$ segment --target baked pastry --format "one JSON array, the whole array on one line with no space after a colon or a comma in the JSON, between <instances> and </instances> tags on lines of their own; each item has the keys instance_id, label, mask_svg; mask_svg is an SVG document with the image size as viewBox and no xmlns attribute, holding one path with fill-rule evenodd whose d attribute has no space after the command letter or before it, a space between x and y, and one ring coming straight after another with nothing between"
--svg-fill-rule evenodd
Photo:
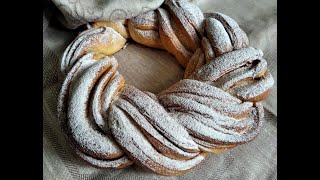
<instances>
[{"instance_id":1,"label":"baked pastry","mask_svg":"<svg viewBox=\"0 0 320 180\"><path fill-rule=\"evenodd\" d=\"M107 21L101 22L102 21L98 22L91 23L93 24L91 25L93 28L104 27L109 27L113 29L120 34L123 38L127 39L131 36L130 35L128 31L127 24L127 20L121 20L123 21L109 22L105 22Z\"/></svg>"},{"instance_id":2,"label":"baked pastry","mask_svg":"<svg viewBox=\"0 0 320 180\"><path fill-rule=\"evenodd\" d=\"M135 163L161 175L180 175L188 172L205 158L210 153L220 153L252 140L258 135L262 124L264 111L261 101L267 98L271 91L274 81L267 68L267 63L261 50L250 47L247 36L233 19L221 13L212 13L203 15L199 8L189 2L172 0L166 1L162 7L126 21L116 22L93 22L89 29L83 32L67 47L60 61L61 76L64 81L60 92L58 106L58 115L63 131L78 155L90 164L102 168L123 168ZM181 65L186 68L184 78L159 94L143 91L125 83L124 79L117 70L118 62L112 55L121 49L130 37L135 41L150 47L163 49L173 54Z\"/></svg>"},{"instance_id":3,"label":"baked pastry","mask_svg":"<svg viewBox=\"0 0 320 180\"><path fill-rule=\"evenodd\" d=\"M128 20L128 26L130 34L132 38L132 39L141 44L143 44L147 46L155 48L164 49L164 48L161 42L159 32L159 23L158 16L155 11L150 11L141 15Z\"/></svg>"},{"instance_id":4,"label":"baked pastry","mask_svg":"<svg viewBox=\"0 0 320 180\"><path fill-rule=\"evenodd\" d=\"M133 163L125 154L121 147L114 141L111 135L102 131L102 129L107 129L100 123L99 125L99 119L94 119L98 121L93 121L93 117L102 116L102 114L97 114L93 115L93 112L103 112L96 109L100 107L89 101L96 101L96 98L89 98L91 92L95 83L102 84L107 89L116 89L119 87L123 86L123 79L115 70L118 62L113 58L104 57L104 59L97 61L93 59L94 53L88 53L79 59L70 70L63 83L58 104L58 117L62 127L68 138L74 147L78 150L77 153L82 157L89 162L93 162L94 165L104 167L113 167L117 168L124 167ZM108 101L110 104L111 98L115 96L116 91L109 90L104 96L108 96L103 100L104 106L108 106ZM89 105L93 105L93 106L88 110ZM102 76L105 76L100 80L98 78ZM101 129L97 127L102 125Z\"/></svg>"},{"instance_id":5,"label":"baked pastry","mask_svg":"<svg viewBox=\"0 0 320 180\"><path fill-rule=\"evenodd\" d=\"M61 77L65 77L67 73L74 65L77 60L85 54L92 52L94 52L93 57L95 59L99 59L105 56L114 54L122 48L125 44L127 40L118 33L113 29L109 27L103 27L101 28L93 28L83 32L79 34L77 38L67 47L62 56L60 64L60 70L63 76Z\"/></svg>"}]
</instances>

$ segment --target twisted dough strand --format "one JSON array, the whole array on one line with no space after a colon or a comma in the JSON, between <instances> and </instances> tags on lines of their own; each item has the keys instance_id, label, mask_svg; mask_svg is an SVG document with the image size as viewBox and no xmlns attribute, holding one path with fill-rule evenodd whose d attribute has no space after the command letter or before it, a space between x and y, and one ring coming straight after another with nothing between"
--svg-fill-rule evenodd
<instances>
[{"instance_id":1,"label":"twisted dough strand","mask_svg":"<svg viewBox=\"0 0 320 180\"><path fill-rule=\"evenodd\" d=\"M60 64L61 74L64 80L59 97L58 108L58 116L62 129L79 156L92 165L103 168L123 168L135 163L162 175L180 175L188 172L205 158L208 153L220 153L252 140L257 136L261 128L264 111L260 101L264 100L270 94L274 81L267 68L267 63L261 50L250 47L247 36L234 20L221 13L202 14L201 10L191 3L184 1L173 1L165 1L162 7L123 22L100 22L92 23L92 28L81 33L68 47L62 56ZM141 91L136 88L125 83L123 78L117 70L117 61L112 55L123 47L129 36L137 42L150 47L164 49L173 54L181 65L186 68L184 78L159 94Z\"/></svg>"}]
</instances>

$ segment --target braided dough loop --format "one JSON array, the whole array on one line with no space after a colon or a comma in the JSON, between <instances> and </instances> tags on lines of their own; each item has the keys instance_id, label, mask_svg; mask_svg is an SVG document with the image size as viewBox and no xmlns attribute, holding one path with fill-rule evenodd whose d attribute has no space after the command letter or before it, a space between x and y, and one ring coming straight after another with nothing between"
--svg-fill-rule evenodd
<instances>
[{"instance_id":1,"label":"braided dough loop","mask_svg":"<svg viewBox=\"0 0 320 180\"><path fill-rule=\"evenodd\" d=\"M91 23L91 28L81 33L67 48L63 54L60 63L61 76L64 80L59 96L58 109L58 118L67 138L77 154L83 159L94 166L102 168L123 168L135 163L159 174L166 175L180 175L188 172L205 158L208 153L220 153L252 140L257 136L261 129L264 112L260 101L266 99L271 91L274 81L267 68L267 63L261 50L250 47L247 36L233 19L221 13L210 13L204 15L198 7L188 1L166 1L162 7L125 21L111 22L97 22ZM150 47L163 49L174 55L179 63L186 68L184 78L165 90L157 94L140 90L127 84L117 69L118 63L112 55L121 49L130 37L135 41Z\"/></svg>"},{"instance_id":2,"label":"braided dough loop","mask_svg":"<svg viewBox=\"0 0 320 180\"><path fill-rule=\"evenodd\" d=\"M94 53L89 53L79 59L67 75L60 91L58 107L58 118L65 133L70 142L77 150L77 154L90 163L100 167L112 167L116 168L125 167L133 163L124 153L120 146L115 142L111 136L100 131L92 119L92 114L86 111L90 105L89 101L89 97L94 84L96 83L99 77L105 75L109 77L113 76L115 68L117 65L117 61L113 58L106 57L105 59L98 61L92 59Z\"/></svg>"}]
</instances>

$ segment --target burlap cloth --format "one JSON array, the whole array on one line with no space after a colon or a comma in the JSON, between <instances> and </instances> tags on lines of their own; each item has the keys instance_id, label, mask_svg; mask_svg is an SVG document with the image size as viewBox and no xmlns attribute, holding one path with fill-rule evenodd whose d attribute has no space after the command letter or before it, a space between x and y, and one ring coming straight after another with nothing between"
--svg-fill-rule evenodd
<instances>
[{"instance_id":1,"label":"burlap cloth","mask_svg":"<svg viewBox=\"0 0 320 180\"><path fill-rule=\"evenodd\" d=\"M203 12L212 12L216 11L224 13L235 19L248 35L251 46L263 49L264 57L268 62L268 66L276 82L271 95L264 103L266 111L264 124L260 135L253 141L218 155L210 155L189 173L178 177L167 177L143 170L139 166L134 165L122 170L105 169L97 169L90 166L76 156L64 138L57 122L57 98L61 85L58 79L57 73L58 61L67 45L74 39L74 35L69 31L57 26L53 21L52 12L45 8L43 16L43 134L43 179L151 179L267 179L277 179L277 173L277 65L277 9L275 0L201 0L196 1ZM183 77L183 70L178 64L173 57L164 51L152 49L132 43L115 55L119 63L119 71L124 77L127 83L135 86L142 90L146 90L156 93L168 87ZM104 0L105 4L113 3L117 0ZM150 0L140 3L159 3ZM121 6L129 6L128 3ZM125 1L116 1L120 3Z\"/></svg>"}]
</instances>

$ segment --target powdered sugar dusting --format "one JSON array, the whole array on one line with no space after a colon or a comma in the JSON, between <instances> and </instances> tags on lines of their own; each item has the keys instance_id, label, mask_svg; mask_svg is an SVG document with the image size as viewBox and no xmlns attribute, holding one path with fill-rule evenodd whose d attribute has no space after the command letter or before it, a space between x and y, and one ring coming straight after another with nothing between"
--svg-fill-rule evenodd
<instances>
[{"instance_id":1,"label":"powdered sugar dusting","mask_svg":"<svg viewBox=\"0 0 320 180\"><path fill-rule=\"evenodd\" d=\"M256 64L254 65L253 63L249 63L244 66L234 70L226 74L221 77L216 81L212 83L215 86L221 88L226 91L238 82L245 79L249 78L254 79L254 78L258 78L262 75L260 74L264 74L267 69L267 63L265 59L264 59L261 58L256 60Z\"/></svg>"},{"instance_id":2,"label":"powdered sugar dusting","mask_svg":"<svg viewBox=\"0 0 320 180\"><path fill-rule=\"evenodd\" d=\"M253 139L258 133L260 129L263 113L258 113L262 111L257 112L259 108L253 108L250 114L250 117L253 121L253 123L246 129L239 134L238 135L234 134L230 134L226 132L226 130L221 132L202 123L199 121L204 119L201 116L200 118L189 113L177 112L172 113L172 116L179 120L179 122L184 125L183 126L187 128L189 133L198 138L202 140L207 141L213 143L217 142L218 143L236 144L241 143L247 142ZM217 119L216 122L220 122Z\"/></svg>"},{"instance_id":3,"label":"powdered sugar dusting","mask_svg":"<svg viewBox=\"0 0 320 180\"><path fill-rule=\"evenodd\" d=\"M136 33L141 37L146 38L159 39L160 41L160 36L158 31L152 30L143 30L135 29Z\"/></svg>"},{"instance_id":4,"label":"powdered sugar dusting","mask_svg":"<svg viewBox=\"0 0 320 180\"><path fill-rule=\"evenodd\" d=\"M221 23L217 20L213 18L207 18L205 21L205 28L207 36L211 43L211 44L216 56L219 56L227 52L229 52L233 50L233 45L232 47L231 41L227 32Z\"/></svg>"},{"instance_id":5,"label":"powdered sugar dusting","mask_svg":"<svg viewBox=\"0 0 320 180\"><path fill-rule=\"evenodd\" d=\"M83 73L83 71L87 69L89 67L95 62L91 60L91 59L93 55L92 54L88 54L80 58L75 64L67 75L63 83L59 94L58 101L57 111L58 113L58 119L60 123L60 125L64 131L64 133L66 133L67 127L66 128L67 118L67 106L69 91L70 85L72 80Z\"/></svg>"},{"instance_id":6,"label":"powdered sugar dusting","mask_svg":"<svg viewBox=\"0 0 320 180\"><path fill-rule=\"evenodd\" d=\"M145 166L154 171L161 174L167 174L174 175L180 171L184 171L189 169L193 167L199 163L204 159L205 156L199 155L192 159L188 160L177 160L171 159L157 152L152 146L140 130L135 126L131 122L125 114L118 108L114 106L111 106L111 119L110 123L111 129L114 136L119 144L127 150L134 159L138 161Z\"/></svg>"},{"instance_id":7,"label":"powdered sugar dusting","mask_svg":"<svg viewBox=\"0 0 320 180\"><path fill-rule=\"evenodd\" d=\"M76 51L79 52L78 48L82 49L78 46L80 46L84 39L93 34L100 33L103 31L103 28L100 28L96 29L90 29L83 32L74 40L69 45L64 52L61 59L60 60L60 70L63 76L65 76L78 59L79 58L78 54L74 55Z\"/></svg>"},{"instance_id":8,"label":"powdered sugar dusting","mask_svg":"<svg viewBox=\"0 0 320 180\"><path fill-rule=\"evenodd\" d=\"M77 149L75 149L75 152L83 159L93 165L102 168L118 168L120 166L127 166L133 164L134 161L131 160L127 157L129 156L124 156L118 159L111 160L99 159L94 158L85 154L79 150Z\"/></svg>"},{"instance_id":9,"label":"powdered sugar dusting","mask_svg":"<svg viewBox=\"0 0 320 180\"><path fill-rule=\"evenodd\" d=\"M144 30L158 30L158 16L156 12L152 10L135 17L131 19L130 20L135 27L136 28L140 28Z\"/></svg>"},{"instance_id":10,"label":"powdered sugar dusting","mask_svg":"<svg viewBox=\"0 0 320 180\"><path fill-rule=\"evenodd\" d=\"M197 138L193 137L193 140L198 143L198 144L207 148L221 149L225 149L226 147L226 149L235 147L235 145L219 144L217 143L213 144L215 143L210 143ZM209 151L210 153L210 150Z\"/></svg>"},{"instance_id":11,"label":"powdered sugar dusting","mask_svg":"<svg viewBox=\"0 0 320 180\"><path fill-rule=\"evenodd\" d=\"M80 34L67 48L64 52L62 57L60 61L60 69L63 76L65 76L77 60L85 53L91 48L97 44L108 44L112 46L115 45L115 40L117 39L121 39L125 43L126 40L118 33L113 29L109 27L103 27L99 28L92 28L85 31Z\"/></svg>"},{"instance_id":12,"label":"powdered sugar dusting","mask_svg":"<svg viewBox=\"0 0 320 180\"><path fill-rule=\"evenodd\" d=\"M115 75L112 78L103 91L102 96L102 100L101 104L102 104L101 110L101 114L103 118L103 123L102 121L101 128L105 131L103 132L109 133L110 131L110 129L107 122L108 118L108 110L112 101L117 95L119 91L124 85L125 82L124 81L123 77L116 71Z\"/></svg>"},{"instance_id":13,"label":"powdered sugar dusting","mask_svg":"<svg viewBox=\"0 0 320 180\"><path fill-rule=\"evenodd\" d=\"M246 48L244 48L227 53L215 58L215 60L214 60L209 63L205 65L193 74L194 78L194 79L204 81L215 81L223 75L231 71L255 60L262 57L263 54L261 50L250 47Z\"/></svg>"},{"instance_id":14,"label":"powdered sugar dusting","mask_svg":"<svg viewBox=\"0 0 320 180\"><path fill-rule=\"evenodd\" d=\"M157 96L154 94L148 91L143 91L144 93L154 100L154 101L159 102Z\"/></svg>"},{"instance_id":15,"label":"powdered sugar dusting","mask_svg":"<svg viewBox=\"0 0 320 180\"><path fill-rule=\"evenodd\" d=\"M170 24L170 18L169 14L165 9L159 8L158 7L159 19L160 29L162 29L162 31L160 31L160 36L161 40L167 50L169 52L175 55L176 59L180 62L179 63L185 67L187 66L189 58L193 55L185 49L185 48L178 39L176 35L172 32L174 32ZM169 46L165 44L164 44L167 41L163 38L166 36L169 37L170 42L167 42L171 44ZM175 54L175 52L170 48L167 47L172 47L172 46L177 50L179 54ZM161 33L163 32L164 34Z\"/></svg>"},{"instance_id":16,"label":"powdered sugar dusting","mask_svg":"<svg viewBox=\"0 0 320 180\"><path fill-rule=\"evenodd\" d=\"M166 109L172 110L170 112L176 111L190 113L196 113L201 115L205 117L213 119L212 121L216 121L217 124L222 125L226 127L232 128L239 127L237 128L243 127L246 125L246 121L242 121L245 119L240 119L240 120L227 116L221 114L207 106L190 99L184 97L170 96L168 97L164 97L163 96L162 101L165 105ZM253 106L251 106L247 108L251 108ZM181 107L179 108L173 108L175 107Z\"/></svg>"},{"instance_id":17,"label":"powdered sugar dusting","mask_svg":"<svg viewBox=\"0 0 320 180\"><path fill-rule=\"evenodd\" d=\"M108 27L102 27L105 29L101 32L103 33L95 34L94 34L88 37L84 42L83 47L84 49L90 47L90 45L94 45L99 44L101 45L108 44L110 47L115 46L116 41L114 40L120 39L124 41L125 42L126 40L117 32L112 28Z\"/></svg>"},{"instance_id":18,"label":"powdered sugar dusting","mask_svg":"<svg viewBox=\"0 0 320 180\"><path fill-rule=\"evenodd\" d=\"M168 5L168 9L170 12L172 16L169 18L171 22L175 21L181 32L185 35L188 40L189 44L193 47L193 51L200 47L200 40L194 28L189 22L187 18L184 14L183 12L178 6L175 1L166 1L165 5L166 4Z\"/></svg>"},{"instance_id":19,"label":"powdered sugar dusting","mask_svg":"<svg viewBox=\"0 0 320 180\"><path fill-rule=\"evenodd\" d=\"M258 125L262 119L261 114L256 114L256 109L251 102L245 102L237 101L226 92L205 83L193 80L186 79L180 81L174 85L158 95L159 102L164 105L165 108L171 112L170 115L178 120L183 126L187 128L189 133L194 136L208 142L230 143L234 144L247 142L256 136L259 130ZM245 113L244 119L238 119L230 117L229 116L240 114ZM214 96L208 96L211 92ZM208 91L203 91L204 88ZM187 87L194 87L192 88L185 88Z\"/></svg>"},{"instance_id":20,"label":"powdered sugar dusting","mask_svg":"<svg viewBox=\"0 0 320 180\"><path fill-rule=\"evenodd\" d=\"M106 123L102 115L102 102L101 102L103 90L107 85L109 82L111 78L113 78L115 72L118 65L116 60L114 60L110 62L113 63L112 66L104 75L99 81L94 89L93 94L92 102L91 103L92 111L92 115L94 118L95 122L100 128L106 132L108 132L104 127Z\"/></svg>"},{"instance_id":21,"label":"powdered sugar dusting","mask_svg":"<svg viewBox=\"0 0 320 180\"><path fill-rule=\"evenodd\" d=\"M151 143L154 143L154 140L161 143L157 143L153 144L155 148L168 157L172 157L177 156L181 158L191 158L199 154L198 152L196 153L190 153L186 152L179 148L171 142L168 140L156 130L140 112L132 105L127 101L123 99L119 98L117 102L115 104L124 111L128 113L135 122L136 122L140 129L143 129L144 135L145 133L148 139L149 139ZM152 139L148 138L152 136Z\"/></svg>"},{"instance_id":22,"label":"powdered sugar dusting","mask_svg":"<svg viewBox=\"0 0 320 180\"><path fill-rule=\"evenodd\" d=\"M77 144L79 146L88 154L102 158L109 158L113 156L119 156L123 154L119 146L113 141L105 135L98 131L92 124L92 120L88 116L87 108L89 99L89 96L94 84L97 80L111 65L112 58L107 58L103 60L97 61L89 68L85 71L83 75L76 80L71 82L70 97L69 101L68 116L68 125L70 129L72 137Z\"/></svg>"},{"instance_id":23,"label":"powdered sugar dusting","mask_svg":"<svg viewBox=\"0 0 320 180\"><path fill-rule=\"evenodd\" d=\"M186 49L186 50L190 52L194 52L196 47L196 46L191 40L190 42L190 37L187 35L185 33L181 28L181 24L180 27L178 25L176 21L171 19L170 20L170 24L174 32L173 32L180 42Z\"/></svg>"},{"instance_id":24,"label":"powdered sugar dusting","mask_svg":"<svg viewBox=\"0 0 320 180\"><path fill-rule=\"evenodd\" d=\"M239 49L245 47L246 47L249 45L249 41L247 36L244 32L239 26L237 22L228 16L224 14L217 12L215 13L211 13L210 16L220 21L223 25L225 29L228 33L230 37L234 49Z\"/></svg>"},{"instance_id":25,"label":"powdered sugar dusting","mask_svg":"<svg viewBox=\"0 0 320 180\"><path fill-rule=\"evenodd\" d=\"M205 34L204 33L204 16L202 12L199 7L192 3L185 1L178 1L177 3L181 10L183 11L184 15L189 22L198 32L201 35Z\"/></svg>"},{"instance_id":26,"label":"powdered sugar dusting","mask_svg":"<svg viewBox=\"0 0 320 180\"><path fill-rule=\"evenodd\" d=\"M209 97L214 99L218 99L224 102L242 103L240 102L242 101L238 99L218 88L203 82L195 80L188 79L184 79L179 81L172 86L158 94L158 96L160 96L171 93L187 93L194 94L205 97Z\"/></svg>"},{"instance_id":27,"label":"powdered sugar dusting","mask_svg":"<svg viewBox=\"0 0 320 180\"><path fill-rule=\"evenodd\" d=\"M161 101L163 105L169 106L170 105L166 103L172 103L172 99L182 97L193 100L210 108L221 114L228 116L234 117L238 117L242 115L245 116L253 104L250 102L245 102L238 104L227 102L223 102L219 100L215 99L211 99L210 97L205 97L192 94L184 93L175 93L173 94L165 95L161 97L160 98L160 102ZM183 107L178 106L175 108L182 109L183 109ZM164 102L164 98L166 99Z\"/></svg>"},{"instance_id":28,"label":"powdered sugar dusting","mask_svg":"<svg viewBox=\"0 0 320 180\"><path fill-rule=\"evenodd\" d=\"M266 73L266 77L262 78L254 83L247 86L240 87L238 91L237 89L236 95L244 99L250 99L255 97L271 89L274 83L274 80L270 73Z\"/></svg>"},{"instance_id":29,"label":"powdered sugar dusting","mask_svg":"<svg viewBox=\"0 0 320 180\"><path fill-rule=\"evenodd\" d=\"M169 139L182 149L189 150L197 150L197 145L194 143L189 135L182 126L181 126L173 119L169 116L162 106L161 106L148 96L142 92L132 86L126 85L121 94L121 98L122 97L127 100L135 106L147 119L155 128L163 134Z\"/></svg>"},{"instance_id":30,"label":"powdered sugar dusting","mask_svg":"<svg viewBox=\"0 0 320 180\"><path fill-rule=\"evenodd\" d=\"M203 160L206 154L200 151L214 152L212 149L228 149L249 141L257 136L261 128L263 115L263 108L260 102L252 103L248 100L270 91L274 83L272 76L268 73L266 60L262 58L262 51L248 46L248 37L233 19L221 13L211 13L206 20L206 27L204 27L204 15L198 7L186 1L167 0L164 7L170 11L172 17L167 10L159 7L157 11L149 11L130 20L129 28L133 26L137 36L147 41L158 39L169 52L175 55L177 59L186 69L185 77L190 78L181 80L166 90L156 95L149 92L143 92L129 85L125 85L123 77L117 72L117 63L115 57L107 58L97 61L92 59L95 52L90 51L100 51L100 45L114 48L119 34L111 28L91 28L81 33L66 49L60 61L61 72L66 77L59 96L58 109L58 117L70 140L75 146L77 154L86 161L98 167L108 167L119 168L127 166L133 163L124 153L128 153L136 162L160 174L167 175L177 175L185 173ZM202 50L198 35L202 36L205 28L207 36L202 38Z\"/></svg>"}]
</instances>

